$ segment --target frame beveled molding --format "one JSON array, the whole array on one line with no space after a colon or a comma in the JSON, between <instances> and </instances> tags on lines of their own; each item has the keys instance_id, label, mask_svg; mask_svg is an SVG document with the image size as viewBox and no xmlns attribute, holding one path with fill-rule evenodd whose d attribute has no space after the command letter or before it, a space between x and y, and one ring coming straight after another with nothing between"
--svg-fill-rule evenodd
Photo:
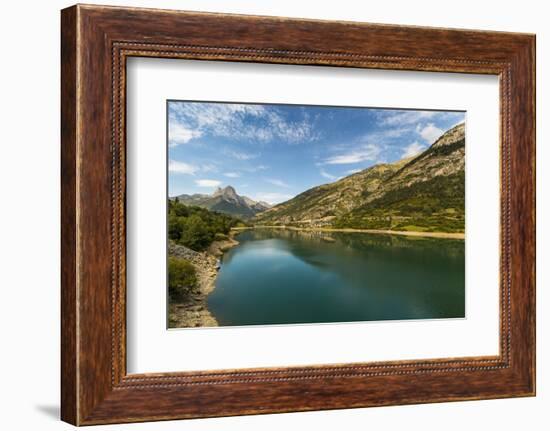
<instances>
[{"instance_id":1,"label":"frame beveled molding","mask_svg":"<svg viewBox=\"0 0 550 431\"><path fill-rule=\"evenodd\" d=\"M62 10L62 420L79 425L244 414L311 410L535 395L535 206L534 77L535 39L533 35L336 22L79 5ZM501 179L500 352L498 356L255 369L126 375L125 324L125 149L126 58L133 56L389 69L494 74L500 77L501 135Z\"/></svg>"}]
</instances>

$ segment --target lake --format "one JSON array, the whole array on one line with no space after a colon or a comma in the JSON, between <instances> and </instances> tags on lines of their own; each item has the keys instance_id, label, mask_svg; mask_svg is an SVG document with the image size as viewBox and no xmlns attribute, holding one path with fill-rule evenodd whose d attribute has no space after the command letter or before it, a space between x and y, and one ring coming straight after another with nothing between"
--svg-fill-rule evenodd
<instances>
[{"instance_id":1,"label":"lake","mask_svg":"<svg viewBox=\"0 0 550 431\"><path fill-rule=\"evenodd\" d=\"M440 239L364 233L316 232L279 229L256 229L242 231L236 238L241 243L224 254L214 290L208 297L208 308L222 326L343 322L412 319L456 318L465 317L465 257L463 240Z\"/></svg>"}]
</instances>

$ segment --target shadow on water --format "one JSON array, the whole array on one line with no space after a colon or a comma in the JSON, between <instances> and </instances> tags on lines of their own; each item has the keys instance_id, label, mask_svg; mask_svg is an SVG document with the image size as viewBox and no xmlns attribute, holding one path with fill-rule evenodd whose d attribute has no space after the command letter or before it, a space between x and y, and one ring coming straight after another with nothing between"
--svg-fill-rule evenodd
<instances>
[{"instance_id":1,"label":"shadow on water","mask_svg":"<svg viewBox=\"0 0 550 431\"><path fill-rule=\"evenodd\" d=\"M464 317L464 241L361 233L325 232L310 232L276 229L256 229L239 234L240 245L227 253L224 257L216 288L209 298L208 306L222 325L312 323Z\"/></svg>"}]
</instances>

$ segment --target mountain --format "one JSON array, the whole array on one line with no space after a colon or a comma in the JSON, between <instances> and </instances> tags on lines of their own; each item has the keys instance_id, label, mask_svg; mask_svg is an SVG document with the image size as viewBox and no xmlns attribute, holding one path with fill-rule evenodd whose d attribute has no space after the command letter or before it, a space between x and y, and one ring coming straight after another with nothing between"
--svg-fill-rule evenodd
<instances>
[{"instance_id":1,"label":"mountain","mask_svg":"<svg viewBox=\"0 0 550 431\"><path fill-rule=\"evenodd\" d=\"M260 201L255 201L245 196L240 196L232 186L228 186L222 189L218 187L212 195L199 194L187 195L186 193L170 199L178 199L178 201L188 205L198 206L207 209L245 218L249 218L272 207L268 203Z\"/></svg>"},{"instance_id":2,"label":"mountain","mask_svg":"<svg viewBox=\"0 0 550 431\"><path fill-rule=\"evenodd\" d=\"M325 184L308 190L290 200L280 204L256 216L253 222L260 224L291 225L301 227L323 227L455 232L464 232L465 154L465 127L462 123L447 131L441 136L427 149L419 155L393 163L378 164L329 184Z\"/></svg>"}]
</instances>

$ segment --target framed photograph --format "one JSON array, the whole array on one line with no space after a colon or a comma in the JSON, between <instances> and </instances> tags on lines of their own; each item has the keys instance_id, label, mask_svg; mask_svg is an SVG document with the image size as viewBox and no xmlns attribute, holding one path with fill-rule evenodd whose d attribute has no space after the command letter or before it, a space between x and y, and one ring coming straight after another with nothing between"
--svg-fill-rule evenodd
<instances>
[{"instance_id":1,"label":"framed photograph","mask_svg":"<svg viewBox=\"0 0 550 431\"><path fill-rule=\"evenodd\" d=\"M82 425L528 396L535 395L535 36L522 34L80 5L62 10L62 401L62 420Z\"/></svg>"},{"instance_id":2,"label":"framed photograph","mask_svg":"<svg viewBox=\"0 0 550 431\"><path fill-rule=\"evenodd\" d=\"M465 112L322 106L228 103L169 100L167 105L168 139L168 328L359 322L414 319L465 318ZM244 189L249 196L237 192Z\"/></svg>"}]
</instances>

